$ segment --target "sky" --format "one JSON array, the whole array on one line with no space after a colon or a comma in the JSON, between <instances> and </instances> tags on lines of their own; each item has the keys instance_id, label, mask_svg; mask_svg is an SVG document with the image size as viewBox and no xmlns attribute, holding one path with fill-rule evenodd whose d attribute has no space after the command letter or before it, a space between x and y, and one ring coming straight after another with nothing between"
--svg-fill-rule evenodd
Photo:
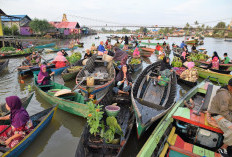
<instances>
[{"instance_id":1,"label":"sky","mask_svg":"<svg viewBox=\"0 0 232 157\"><path fill-rule=\"evenodd\" d=\"M0 7L7 15L23 15L25 14L32 18L46 19L49 21L60 21L64 12L67 16L68 21L77 21L81 25L85 25L89 26L94 25L105 25L106 23L109 25L137 25L180 26L184 26L187 22L193 25L196 20L200 23L203 23L207 25L213 26L221 20L228 24L232 19L232 0L0 0Z\"/></svg>"}]
</instances>

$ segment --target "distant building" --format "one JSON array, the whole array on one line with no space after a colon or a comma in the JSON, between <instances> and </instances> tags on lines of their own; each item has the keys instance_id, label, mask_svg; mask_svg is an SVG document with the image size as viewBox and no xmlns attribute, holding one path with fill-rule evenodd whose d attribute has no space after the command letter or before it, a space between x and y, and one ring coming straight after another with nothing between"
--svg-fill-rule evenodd
<instances>
[{"instance_id":1,"label":"distant building","mask_svg":"<svg viewBox=\"0 0 232 157\"><path fill-rule=\"evenodd\" d=\"M80 26L78 22L48 22L55 27L60 33L61 34L65 35L78 34L80 33Z\"/></svg>"},{"instance_id":2,"label":"distant building","mask_svg":"<svg viewBox=\"0 0 232 157\"><path fill-rule=\"evenodd\" d=\"M18 28L20 32L18 32L22 35L31 35L32 32L31 32L30 28L27 27L29 27L29 23L31 20L31 18L29 16L25 15L11 15L7 16L1 16L1 20L4 26L11 27L14 25L16 25ZM22 26L22 30L21 28ZM29 31L26 31L27 30Z\"/></svg>"}]
</instances>

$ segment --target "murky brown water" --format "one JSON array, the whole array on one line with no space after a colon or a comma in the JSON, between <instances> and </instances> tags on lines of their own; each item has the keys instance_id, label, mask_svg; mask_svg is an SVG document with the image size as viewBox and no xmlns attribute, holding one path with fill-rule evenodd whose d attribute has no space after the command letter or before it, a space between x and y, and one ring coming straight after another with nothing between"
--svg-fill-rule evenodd
<instances>
[{"instance_id":1,"label":"murky brown water","mask_svg":"<svg viewBox=\"0 0 232 157\"><path fill-rule=\"evenodd\" d=\"M59 109L54 119L41 133L36 139L24 152L21 156L27 157L46 156L52 157L63 156L74 156L84 126L86 121L85 119L68 113ZM28 85L33 86L33 82L31 78L26 79L24 84L18 83L18 76L16 68L19 66L24 58L18 58L16 59L10 59L8 69L1 73L0 78L0 103L5 102L5 97L13 95L17 95L21 97L27 95L27 90L23 89ZM210 56L215 49L222 58L225 51L228 53L230 58L232 58L232 42L226 42L222 39L205 38L205 45L199 46L206 48ZM132 134L124 152L122 156L135 156L141 148L144 143L149 136L155 126L154 124L153 128L149 129L145 136L140 140L136 140L136 131L134 127ZM35 93L27 109L30 115L34 114L51 106L36 93ZM79 48L74 51L82 52L86 48L90 48L93 42L98 45L101 40L106 41L106 35L99 35L100 39L95 40L94 36L85 37L80 40L85 43L85 48ZM178 98L185 94L189 87L178 86ZM170 44L174 43L178 44L185 38L169 38L166 42ZM43 53L43 58L48 59L55 57L55 53L47 54ZM59 44L63 45L63 47L68 47L69 41L60 41ZM66 86L73 88L75 84L73 81L65 83ZM64 83L61 77L55 77L55 81L60 83ZM149 61L153 62L156 60L156 56L151 56ZM132 76L135 78L141 72L138 72ZM145 68L148 64L144 62L143 68ZM171 53L170 58L174 57ZM153 43L158 41L154 40ZM159 42L163 42L161 39ZM112 39L112 43L114 42Z\"/></svg>"}]
</instances>

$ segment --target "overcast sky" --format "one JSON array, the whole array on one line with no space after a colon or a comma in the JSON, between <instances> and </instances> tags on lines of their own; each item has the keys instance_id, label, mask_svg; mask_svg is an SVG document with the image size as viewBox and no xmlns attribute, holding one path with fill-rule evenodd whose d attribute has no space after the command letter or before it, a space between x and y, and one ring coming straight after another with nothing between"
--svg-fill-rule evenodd
<instances>
[{"instance_id":1,"label":"overcast sky","mask_svg":"<svg viewBox=\"0 0 232 157\"><path fill-rule=\"evenodd\" d=\"M96 22L99 20L116 23L116 24L145 25L166 25L183 26L188 22L192 25L196 20L200 23L204 23L211 26L216 24L218 20L222 20L228 23L232 20L232 0L0 0L0 7L6 14L13 15L21 15L25 14L32 18L46 19L49 21L61 21L63 12L67 14L68 21L78 21L82 25L102 25L107 22ZM92 20L88 20L81 17L96 19L96 21Z\"/></svg>"}]
</instances>

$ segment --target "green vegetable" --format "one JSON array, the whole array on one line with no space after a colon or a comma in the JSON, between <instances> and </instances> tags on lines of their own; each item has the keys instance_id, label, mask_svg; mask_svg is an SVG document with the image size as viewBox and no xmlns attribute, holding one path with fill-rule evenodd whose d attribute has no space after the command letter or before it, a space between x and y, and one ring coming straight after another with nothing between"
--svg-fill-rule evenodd
<instances>
[{"instance_id":1,"label":"green vegetable","mask_svg":"<svg viewBox=\"0 0 232 157\"><path fill-rule=\"evenodd\" d=\"M77 53L74 53L70 56L66 57L70 64L71 62L71 64L75 63L75 62L80 60L82 56L80 52L75 52Z\"/></svg>"},{"instance_id":2,"label":"green vegetable","mask_svg":"<svg viewBox=\"0 0 232 157\"><path fill-rule=\"evenodd\" d=\"M132 58L129 64L140 64L141 63L141 59L137 58Z\"/></svg>"}]
</instances>

